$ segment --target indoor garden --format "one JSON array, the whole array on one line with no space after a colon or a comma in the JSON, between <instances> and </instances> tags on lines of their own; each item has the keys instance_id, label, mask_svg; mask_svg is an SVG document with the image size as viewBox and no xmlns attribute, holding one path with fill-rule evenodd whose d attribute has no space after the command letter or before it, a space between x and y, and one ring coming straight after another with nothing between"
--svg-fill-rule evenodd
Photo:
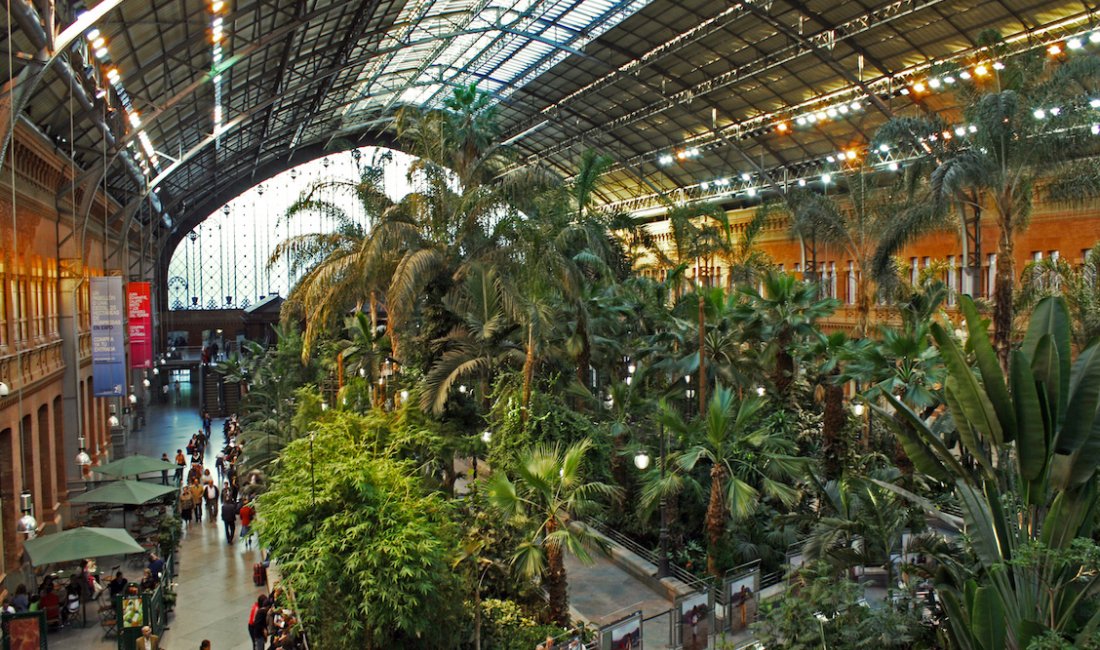
<instances>
[{"instance_id":1,"label":"indoor garden","mask_svg":"<svg viewBox=\"0 0 1100 650\"><path fill-rule=\"evenodd\" d=\"M257 528L297 599L306 629L319 648L530 648L570 626L568 560L589 561L607 551L606 531L652 551L684 580L717 587L727 572L756 561L762 574L779 574L786 589L761 603L751 634L767 648L945 648L972 650L1100 647L1100 523L1096 506L1100 457L1099 248L1079 268L1057 259L1015 269L1012 244L1036 202L1091 202L1100 186L1096 163L1100 58L1084 55L1058 62L1016 57L999 66L997 83L958 95L964 137L944 137L956 124L899 116L880 129L864 155L829 167L832 191L812 183L771 184L751 219L735 221L706 201L669 204L661 238L644 222L599 207L601 175L617 163L595 150L580 157L569 179L520 161L496 136L493 104L473 87L457 89L441 110L403 110L395 122L401 149L417 157L408 172L411 193L395 201L385 189L384 158L362 165L357 181L320 181L286 212L288 222L323 213L330 229L283 239L270 260L299 278L286 298L276 346L247 345L219 368L246 391L241 413L247 469L263 484ZM980 213L999 231L992 299L956 295L937 266L910 273L898 253L925 232L956 233ZM854 305L844 309L814 272L792 274L769 259L758 243L776 225L798 241L841 248L856 264ZM329 200L340 192L356 200L354 216Z\"/></svg>"}]
</instances>

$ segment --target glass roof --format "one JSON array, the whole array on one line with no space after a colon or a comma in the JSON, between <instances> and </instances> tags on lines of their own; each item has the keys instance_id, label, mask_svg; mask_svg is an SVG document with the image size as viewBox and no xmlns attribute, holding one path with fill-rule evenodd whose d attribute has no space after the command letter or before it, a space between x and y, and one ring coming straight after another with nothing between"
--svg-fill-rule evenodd
<instances>
[{"instance_id":1,"label":"glass roof","mask_svg":"<svg viewBox=\"0 0 1100 650\"><path fill-rule=\"evenodd\" d=\"M448 96L452 87L474 83L499 99L507 96L566 58L571 53L581 52L586 45L647 5L653 0L415 0L407 3L380 46L380 51L388 53L373 60L358 76L359 100L348 107L347 113L371 112L401 104L435 106Z\"/></svg>"}]
</instances>

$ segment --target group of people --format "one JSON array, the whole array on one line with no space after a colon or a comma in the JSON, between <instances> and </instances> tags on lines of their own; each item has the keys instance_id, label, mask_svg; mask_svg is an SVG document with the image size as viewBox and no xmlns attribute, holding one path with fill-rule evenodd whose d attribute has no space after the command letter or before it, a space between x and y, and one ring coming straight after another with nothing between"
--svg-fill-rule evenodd
<instances>
[{"instance_id":1,"label":"group of people","mask_svg":"<svg viewBox=\"0 0 1100 650\"><path fill-rule=\"evenodd\" d=\"M260 594L250 610L247 625L254 650L265 650L265 643L268 650L297 650L303 646L296 631L297 620L293 611L286 607L285 596L280 588L276 587L270 595Z\"/></svg>"}]
</instances>

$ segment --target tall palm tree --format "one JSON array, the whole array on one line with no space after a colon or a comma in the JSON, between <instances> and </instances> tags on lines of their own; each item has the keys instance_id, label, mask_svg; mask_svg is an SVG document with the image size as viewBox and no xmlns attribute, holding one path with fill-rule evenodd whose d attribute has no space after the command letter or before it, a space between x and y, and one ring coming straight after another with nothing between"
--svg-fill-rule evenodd
<instances>
[{"instance_id":1,"label":"tall palm tree","mask_svg":"<svg viewBox=\"0 0 1100 650\"><path fill-rule=\"evenodd\" d=\"M852 261L855 275L855 302L857 314L854 336L861 337L868 333L871 308L875 297L876 285L894 272L892 268L875 269L872 262L878 254L883 237L897 220L899 213L916 211L925 212L932 210L928 202L906 191L903 185L895 183L883 188L876 187L876 177L866 170L861 169L846 176L847 192L842 198L835 195L828 196L805 190L793 190L788 196L786 201L792 214L792 228L796 234L806 238L812 233L816 240L836 247Z\"/></svg>"},{"instance_id":2,"label":"tall palm tree","mask_svg":"<svg viewBox=\"0 0 1100 650\"><path fill-rule=\"evenodd\" d=\"M518 328L507 312L506 304L510 298L498 272L492 267L473 265L465 277L461 291L453 292L443 299L448 310L460 318L460 324L447 334L434 342L440 352L425 377L420 400L422 409L440 415L451 395L452 388L464 380L472 381L480 398L487 401L495 372L508 363L518 363L522 357L518 346L509 337Z\"/></svg>"},{"instance_id":3,"label":"tall palm tree","mask_svg":"<svg viewBox=\"0 0 1100 650\"><path fill-rule=\"evenodd\" d=\"M937 137L946 132L943 123L909 119L888 124L875 138L880 141L889 140L935 165L930 177L930 190L939 214L946 214L956 206L965 223L980 224L984 210L990 209L999 234L993 295L994 301L994 343L1002 366L1007 366L1014 315L1013 293L1016 282L1015 236L1028 226L1036 186L1044 180L1073 175L1078 185L1096 187L1095 178L1082 178L1090 170L1097 171L1095 166L1074 164L1077 157L1096 153L1090 126L1096 122L1096 110L1072 105L1089 106L1089 100L1100 91L1100 58L1088 53L1060 62L1043 63L1040 55L1009 58L990 84L977 84L960 91L964 118L969 128L965 137ZM983 34L981 40L994 57L1003 47L997 34ZM907 235L896 238L900 244L919 234L919 227Z\"/></svg>"},{"instance_id":4,"label":"tall palm tree","mask_svg":"<svg viewBox=\"0 0 1100 650\"><path fill-rule=\"evenodd\" d=\"M389 154L379 154L360 169L360 178L355 182L326 179L314 183L285 213L286 220L321 214L333 219L336 227L330 232L308 233L289 237L278 244L270 256L269 266L285 258L293 275L302 274L290 291L283 308L284 318L306 318L302 350L303 359L307 359L321 334L339 323L344 314L368 304L372 326L378 326L378 308L386 282L392 272L395 261L392 255L374 256L368 248L371 227L393 205L384 188L384 167L390 160ZM329 190L354 197L361 207L365 218L358 220L332 201L316 198Z\"/></svg>"},{"instance_id":5,"label":"tall palm tree","mask_svg":"<svg viewBox=\"0 0 1100 650\"><path fill-rule=\"evenodd\" d=\"M569 524L574 518L592 513L600 508L600 499L614 499L620 494L618 489L600 482L586 481L584 477L584 459L593 443L586 438L563 450L560 446L537 446L523 456L515 469L515 481L509 479L504 472L496 472L488 483L489 502L510 522L526 531L527 536L513 555L513 565L526 577L541 577L549 595L549 619L562 626L569 625L568 590L564 554L568 552L587 564L593 562L590 551L602 547L601 539L582 525Z\"/></svg>"},{"instance_id":6,"label":"tall palm tree","mask_svg":"<svg viewBox=\"0 0 1100 650\"><path fill-rule=\"evenodd\" d=\"M753 395L739 401L734 391L718 385L708 403L707 412L701 423L701 438L685 450L677 460L684 469L690 471L702 460L710 465L710 493L706 515L706 528L708 543L708 573L716 577L721 575L716 556L728 519L741 520L753 514L759 505L761 493L790 506L798 501L799 491L787 483L800 474L802 461L790 455L795 449L793 443L765 429L755 429L757 414L768 402Z\"/></svg>"},{"instance_id":7,"label":"tall palm tree","mask_svg":"<svg viewBox=\"0 0 1100 650\"><path fill-rule=\"evenodd\" d=\"M727 295L733 293L735 283L752 283L763 273L772 267L773 263L769 255L759 247L759 239L774 213L768 206L760 206L745 225L735 224L727 219L719 222L718 256L725 264L727 269L726 288Z\"/></svg>"},{"instance_id":8,"label":"tall palm tree","mask_svg":"<svg viewBox=\"0 0 1100 650\"><path fill-rule=\"evenodd\" d=\"M741 287L740 292L744 298L735 308L736 317L742 322L746 338L751 341L759 341L765 345L766 354L774 360L773 373L773 382L780 395L786 395L795 375L795 345L817 333L815 322L833 313L838 302L832 299L820 299L814 286L800 281L789 274L773 271L762 277L762 292L751 286Z\"/></svg>"}]
</instances>

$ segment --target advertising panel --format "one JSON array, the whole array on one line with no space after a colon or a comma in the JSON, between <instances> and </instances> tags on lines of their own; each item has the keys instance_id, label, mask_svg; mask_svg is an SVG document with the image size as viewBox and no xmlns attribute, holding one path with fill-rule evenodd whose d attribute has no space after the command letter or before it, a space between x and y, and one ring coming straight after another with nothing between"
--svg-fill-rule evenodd
<instances>
[{"instance_id":1,"label":"advertising panel","mask_svg":"<svg viewBox=\"0 0 1100 650\"><path fill-rule=\"evenodd\" d=\"M131 357L130 364L131 368L151 368L153 359L152 338L151 287L149 282L129 282L127 289L127 315Z\"/></svg>"},{"instance_id":2,"label":"advertising panel","mask_svg":"<svg viewBox=\"0 0 1100 650\"><path fill-rule=\"evenodd\" d=\"M91 349L93 372L94 396L99 397L123 397L127 385L123 323L124 311L122 281L121 277L93 277L90 281L90 303Z\"/></svg>"}]
</instances>

